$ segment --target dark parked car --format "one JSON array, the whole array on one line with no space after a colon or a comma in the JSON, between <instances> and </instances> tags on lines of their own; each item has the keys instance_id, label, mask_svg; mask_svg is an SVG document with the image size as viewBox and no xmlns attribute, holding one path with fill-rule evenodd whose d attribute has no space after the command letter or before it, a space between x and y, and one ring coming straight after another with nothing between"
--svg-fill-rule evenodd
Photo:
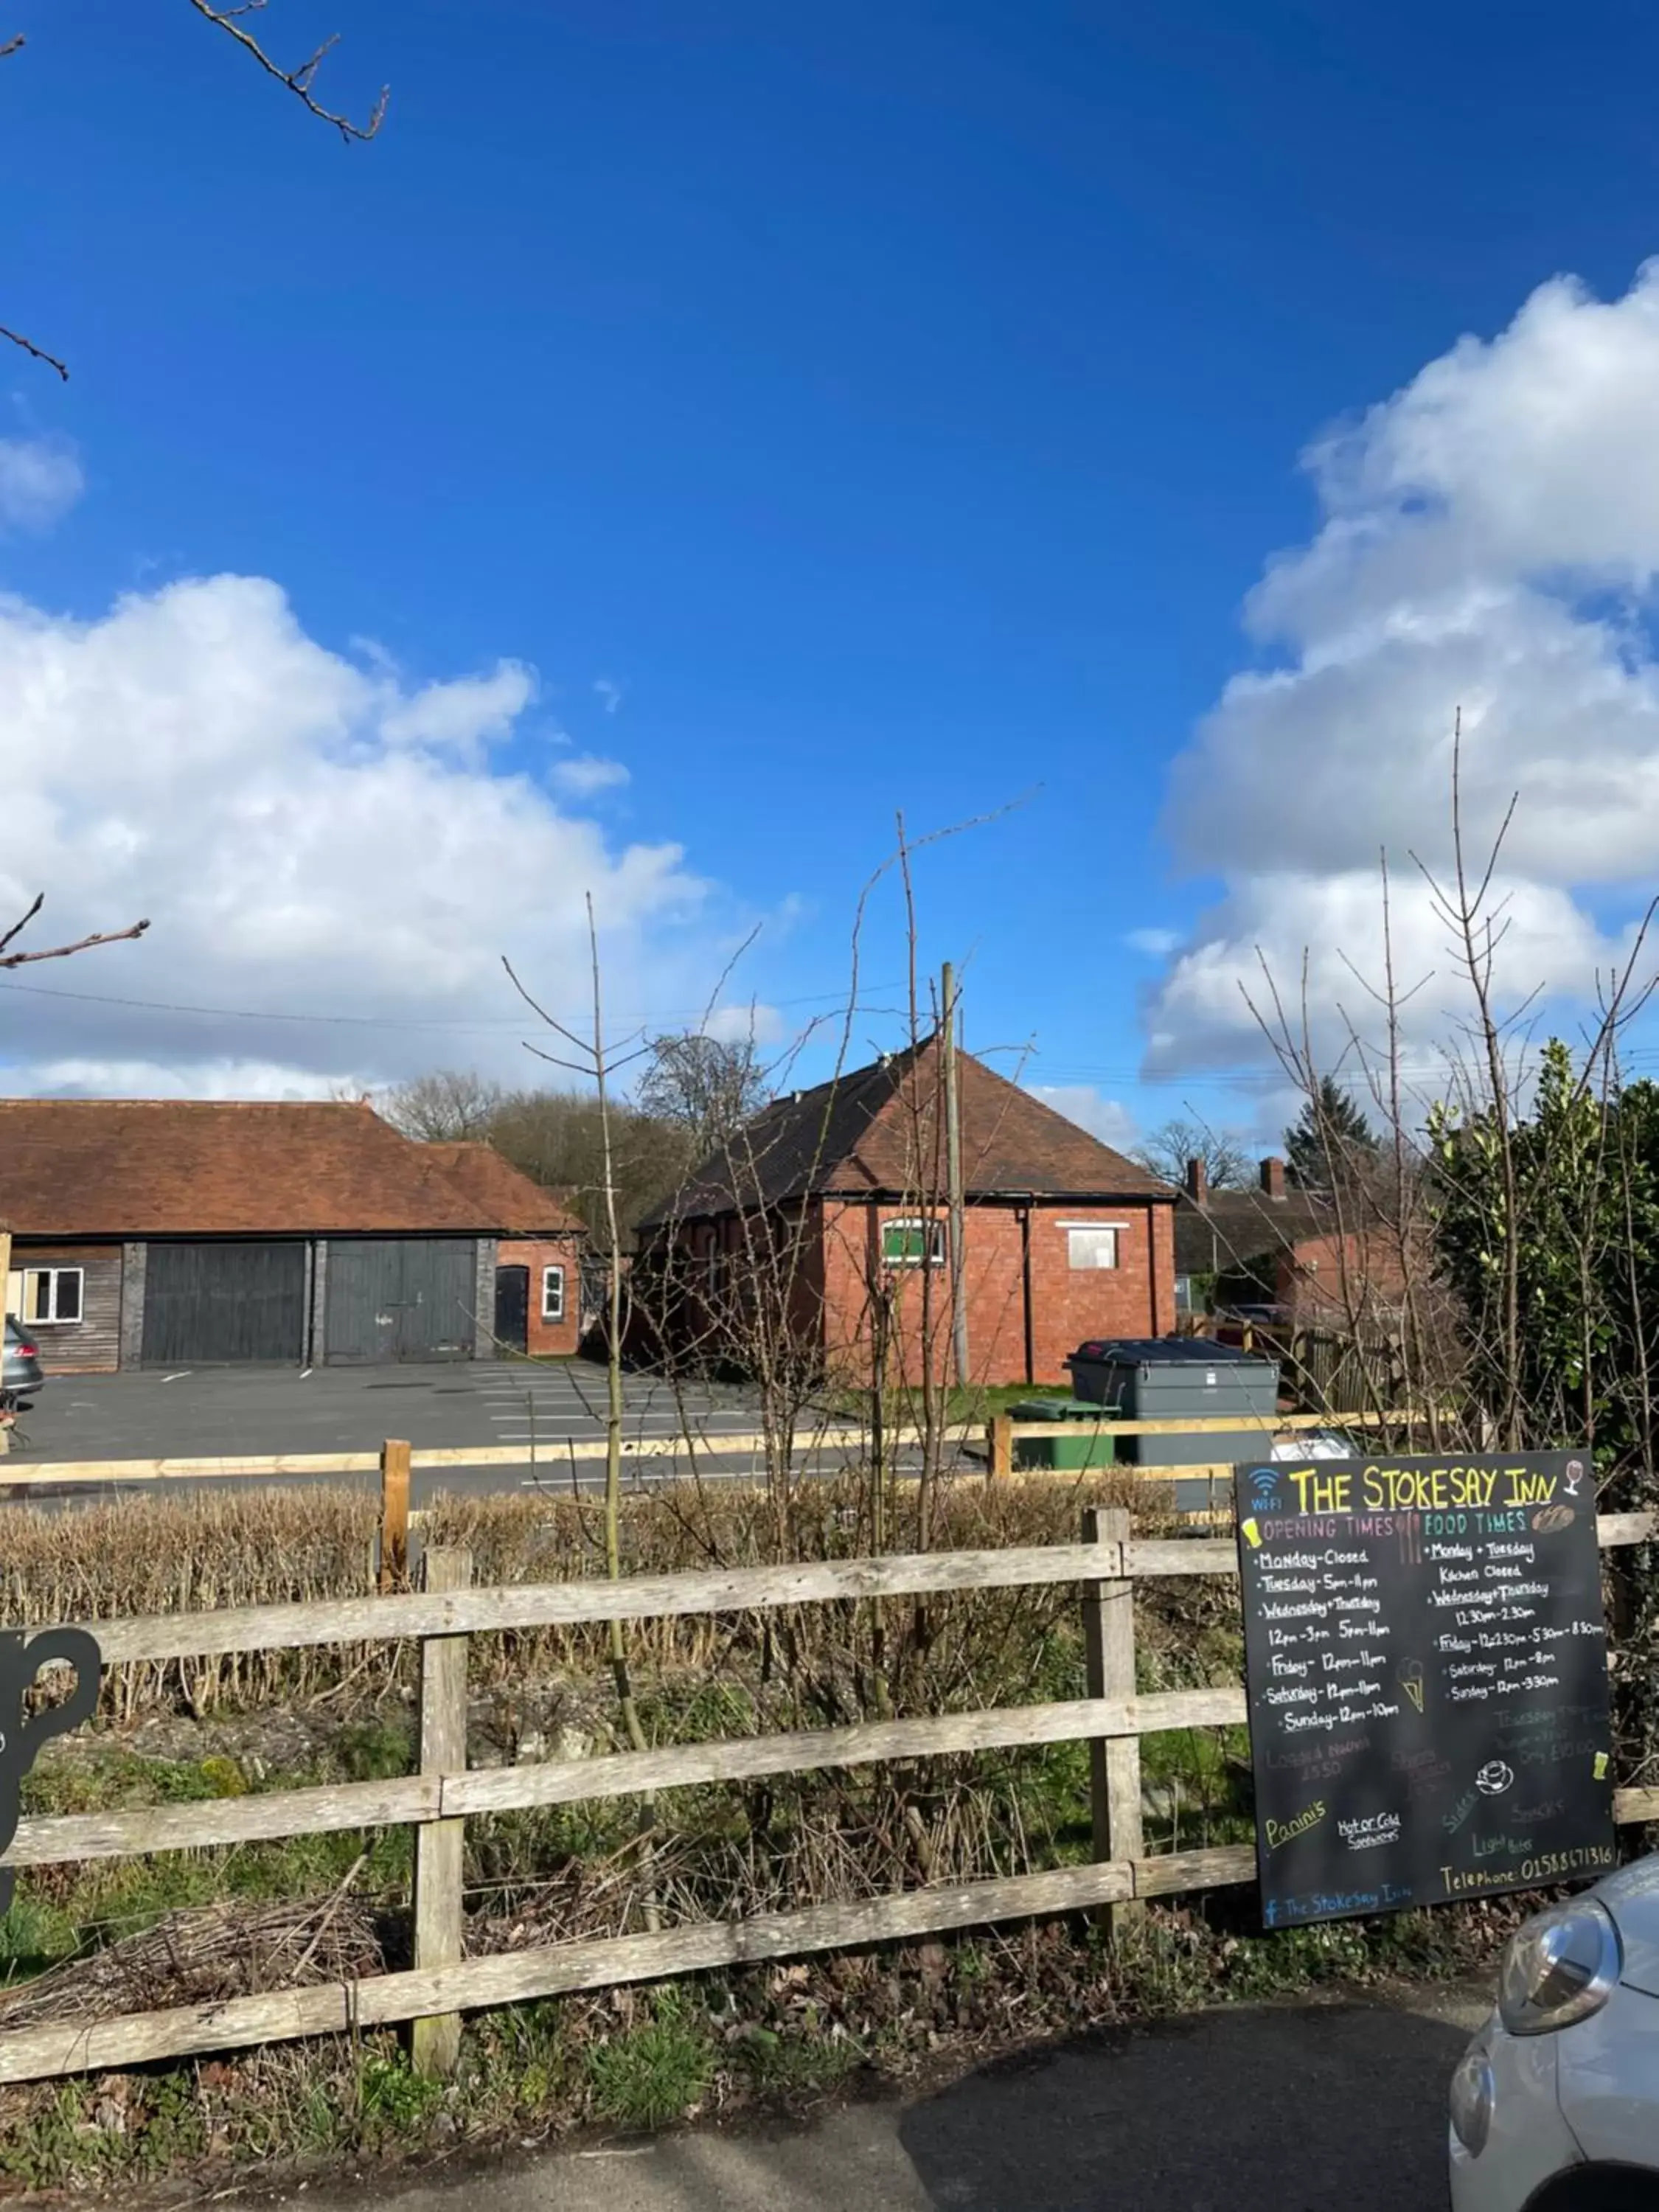
<instances>
[{"instance_id":1,"label":"dark parked car","mask_svg":"<svg viewBox=\"0 0 1659 2212\"><path fill-rule=\"evenodd\" d=\"M0 1391L18 1395L30 1394L42 1387L45 1377L35 1342L12 1316L6 1316L4 1329L3 1365L0 1367Z\"/></svg>"},{"instance_id":2,"label":"dark parked car","mask_svg":"<svg viewBox=\"0 0 1659 2212\"><path fill-rule=\"evenodd\" d=\"M1265 1303L1230 1304L1218 1310L1215 1320L1214 1333L1217 1342L1238 1347L1254 1343L1258 1333L1282 1329L1289 1321L1289 1309L1281 1304Z\"/></svg>"}]
</instances>

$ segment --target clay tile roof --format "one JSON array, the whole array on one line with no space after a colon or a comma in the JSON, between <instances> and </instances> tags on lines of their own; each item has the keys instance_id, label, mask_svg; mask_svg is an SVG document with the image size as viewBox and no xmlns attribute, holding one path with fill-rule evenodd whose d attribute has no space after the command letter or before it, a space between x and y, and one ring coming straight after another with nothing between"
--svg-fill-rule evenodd
<instances>
[{"instance_id":1,"label":"clay tile roof","mask_svg":"<svg viewBox=\"0 0 1659 2212\"><path fill-rule=\"evenodd\" d=\"M18 1237L254 1236L374 1232L427 1234L560 1233L577 1225L561 1203L482 1146L427 1146L400 1136L366 1103L0 1099L0 1213Z\"/></svg>"},{"instance_id":2,"label":"clay tile roof","mask_svg":"<svg viewBox=\"0 0 1659 2212\"><path fill-rule=\"evenodd\" d=\"M484 1209L483 1217L503 1230L533 1235L586 1234L585 1224L559 1197L514 1168L486 1141L424 1144L420 1149L447 1162L464 1186Z\"/></svg>"},{"instance_id":3,"label":"clay tile roof","mask_svg":"<svg viewBox=\"0 0 1659 2212\"><path fill-rule=\"evenodd\" d=\"M910 1194L945 1187L937 1044L931 1037L912 1049L774 1103L752 1121L728 1150L705 1161L673 1197L654 1210L642 1226L726 1211L741 1203L770 1205L811 1193ZM1113 1150L970 1055L957 1054L964 1193L969 1198L1021 1195L1090 1200L1134 1198L1175 1200L1175 1188Z\"/></svg>"}]
</instances>

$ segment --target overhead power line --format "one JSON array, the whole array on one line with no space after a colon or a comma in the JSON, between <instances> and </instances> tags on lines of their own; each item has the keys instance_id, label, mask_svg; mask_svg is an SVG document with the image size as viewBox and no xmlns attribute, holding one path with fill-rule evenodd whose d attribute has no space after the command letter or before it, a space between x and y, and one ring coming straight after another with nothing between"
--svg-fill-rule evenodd
<instances>
[{"instance_id":1,"label":"overhead power line","mask_svg":"<svg viewBox=\"0 0 1659 2212\"><path fill-rule=\"evenodd\" d=\"M522 1031L535 1025L522 1017L461 1019L452 1018L384 1016L212 1006L82 992L7 981L0 983L0 989L81 1003L217 1018L314 1025L332 1025L393 1029L431 1029L459 1031ZM616 1018L624 1026L663 1025L703 1019L710 1011L706 1003L696 1007L621 1015ZM842 1004L842 994L833 992L756 1001L764 1008ZM870 987L877 990L894 990L902 987L890 984ZM749 1001L729 1002L741 1009ZM859 1007L854 1011L888 1011Z\"/></svg>"}]
</instances>

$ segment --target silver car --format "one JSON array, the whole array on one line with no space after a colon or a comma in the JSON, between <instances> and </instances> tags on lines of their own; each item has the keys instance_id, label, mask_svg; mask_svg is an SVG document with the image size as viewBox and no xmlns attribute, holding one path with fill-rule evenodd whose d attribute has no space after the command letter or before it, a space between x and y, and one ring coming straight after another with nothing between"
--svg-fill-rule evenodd
<instances>
[{"instance_id":1,"label":"silver car","mask_svg":"<svg viewBox=\"0 0 1659 2212\"><path fill-rule=\"evenodd\" d=\"M35 1342L13 1316L6 1316L4 1328L3 1363L0 1367L0 1393L20 1396L35 1392L44 1384L45 1376Z\"/></svg>"}]
</instances>

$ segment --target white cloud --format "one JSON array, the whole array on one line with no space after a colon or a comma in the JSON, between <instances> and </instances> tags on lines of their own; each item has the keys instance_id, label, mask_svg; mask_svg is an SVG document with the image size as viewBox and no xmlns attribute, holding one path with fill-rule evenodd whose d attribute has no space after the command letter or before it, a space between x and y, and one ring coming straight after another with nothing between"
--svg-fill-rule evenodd
<instances>
[{"instance_id":1,"label":"white cloud","mask_svg":"<svg viewBox=\"0 0 1659 2212\"><path fill-rule=\"evenodd\" d=\"M18 1089L25 1095L42 1097L105 1097L276 1101L326 1099L337 1088L328 1077L310 1075L276 1063L226 1059L178 1066L143 1060L70 1059L39 1063L27 1070Z\"/></svg>"},{"instance_id":2,"label":"white cloud","mask_svg":"<svg viewBox=\"0 0 1659 2212\"><path fill-rule=\"evenodd\" d=\"M1174 929L1158 927L1140 927L1127 932L1123 941L1131 949L1154 957L1166 957L1176 950L1182 941L1181 933Z\"/></svg>"},{"instance_id":3,"label":"white cloud","mask_svg":"<svg viewBox=\"0 0 1659 2212\"><path fill-rule=\"evenodd\" d=\"M1651 629L1659 567L1659 264L1650 264L1623 299L1603 304L1565 277L1542 286L1495 340L1463 339L1391 398L1315 443L1304 456L1324 516L1313 541L1271 562L1246 611L1250 629L1283 665L1233 680L1172 772L1166 827L1183 861L1223 882L1223 894L1170 968L1150 1004L1148 1068L1160 1074L1267 1057L1243 991L1263 997L1262 955L1299 1016L1304 956L1315 1041L1328 1055L1342 1030L1339 1003L1370 1029L1376 1015L1347 963L1382 980L1378 850L1389 851L1395 967L1403 982L1432 977L1405 1015L1407 1046L1425 1055L1462 1002L1446 933L1409 855L1443 875L1452 858L1449 796L1454 714L1462 710L1462 805L1474 847L1495 834L1512 792L1521 796L1495 891L1509 901L1498 982L1511 1003L1540 985L1556 1007L1583 998L1626 946L1632 885L1659 872L1659 671Z\"/></svg>"},{"instance_id":4,"label":"white cloud","mask_svg":"<svg viewBox=\"0 0 1659 2212\"><path fill-rule=\"evenodd\" d=\"M1137 1141L1138 1131L1133 1115L1122 1102L1104 1097L1094 1085L1045 1085L1032 1084L1024 1085L1036 1098L1106 1144L1124 1152Z\"/></svg>"},{"instance_id":5,"label":"white cloud","mask_svg":"<svg viewBox=\"0 0 1659 2212\"><path fill-rule=\"evenodd\" d=\"M629 769L620 762L595 756L583 755L556 762L550 772L551 780L563 792L579 798L588 798L603 791L624 786L631 780Z\"/></svg>"},{"instance_id":6,"label":"white cloud","mask_svg":"<svg viewBox=\"0 0 1659 2212\"><path fill-rule=\"evenodd\" d=\"M85 489L85 477L75 449L64 441L44 438L0 439L0 525L30 531L47 529L76 503Z\"/></svg>"},{"instance_id":7,"label":"white cloud","mask_svg":"<svg viewBox=\"0 0 1659 2212\"><path fill-rule=\"evenodd\" d=\"M703 1034L718 1042L732 1043L751 1042L757 1046L779 1042L786 1033L783 1018L778 1008L758 1001L751 1005L733 1005L717 1007L702 1025Z\"/></svg>"},{"instance_id":8,"label":"white cloud","mask_svg":"<svg viewBox=\"0 0 1659 2212\"><path fill-rule=\"evenodd\" d=\"M509 735L516 718L536 695L534 673L517 661L501 661L490 674L429 684L408 696L396 695L379 720L379 735L387 742L466 750Z\"/></svg>"},{"instance_id":9,"label":"white cloud","mask_svg":"<svg viewBox=\"0 0 1659 2212\"><path fill-rule=\"evenodd\" d=\"M507 662L489 675L410 689L383 665L367 671L307 636L277 586L259 579L221 575L125 598L100 619L78 623L0 599L0 723L5 756L28 769L7 779L7 836L0 850L0 916L10 919L44 888L47 908L25 942L40 945L149 916L145 939L0 979L0 1054L13 1088L181 1089L206 1095L310 1095L345 1076L379 1084L437 1065L477 1065L515 1080L556 1079L521 1048L538 1030L501 970L502 953L556 1014L580 1019L588 993L585 893L597 908L609 1003L623 1015L699 1003L732 927L712 889L689 874L678 846L615 843L597 823L561 808L530 775L492 774L471 750L503 732L535 689L530 672ZM213 1018L167 1008L239 1009L239 1018ZM147 1009L94 1002L106 998L167 1002Z\"/></svg>"},{"instance_id":10,"label":"white cloud","mask_svg":"<svg viewBox=\"0 0 1659 2212\"><path fill-rule=\"evenodd\" d=\"M623 686L610 679L602 678L594 680L591 687L593 693L599 700L606 715L614 715L619 709L623 696Z\"/></svg>"}]
</instances>

